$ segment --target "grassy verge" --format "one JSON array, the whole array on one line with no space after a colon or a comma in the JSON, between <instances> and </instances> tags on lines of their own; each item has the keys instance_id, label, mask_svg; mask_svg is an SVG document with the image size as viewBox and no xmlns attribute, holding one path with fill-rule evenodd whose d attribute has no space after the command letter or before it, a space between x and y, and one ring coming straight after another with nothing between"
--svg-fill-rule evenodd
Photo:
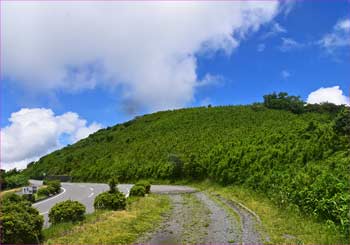
<instances>
[{"instance_id":1,"label":"grassy verge","mask_svg":"<svg viewBox=\"0 0 350 245\"><path fill-rule=\"evenodd\" d=\"M128 244L132 243L143 233L156 227L162 219L162 216L171 209L170 200L166 195L150 195L144 198L133 198L128 204L127 210L123 211L112 211L96 212L87 216L86 220L78 224L66 223L51 226L43 231L46 244Z\"/></svg>"},{"instance_id":2,"label":"grassy verge","mask_svg":"<svg viewBox=\"0 0 350 245\"><path fill-rule=\"evenodd\" d=\"M219 185L207 182L193 184L194 186L211 194L219 194L227 199L238 201L256 213L261 219L263 228L267 233L271 239L271 243L276 244L286 243L293 244L348 244L349 240L343 236L341 234L334 225L330 225L318 222L311 217L303 215L292 209L281 209L276 207L270 200L263 196L250 190L237 186L223 187Z\"/></svg>"}]
</instances>

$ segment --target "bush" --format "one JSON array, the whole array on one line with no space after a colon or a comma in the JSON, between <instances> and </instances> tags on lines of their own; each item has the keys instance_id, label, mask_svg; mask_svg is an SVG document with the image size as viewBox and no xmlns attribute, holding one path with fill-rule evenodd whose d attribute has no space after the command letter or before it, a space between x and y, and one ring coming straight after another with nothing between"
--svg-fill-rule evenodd
<instances>
[{"instance_id":1,"label":"bush","mask_svg":"<svg viewBox=\"0 0 350 245\"><path fill-rule=\"evenodd\" d=\"M130 196L145 196L146 191L144 186L140 185L135 185L131 188L130 192Z\"/></svg>"},{"instance_id":2,"label":"bush","mask_svg":"<svg viewBox=\"0 0 350 245\"><path fill-rule=\"evenodd\" d=\"M109 191L110 193L114 193L117 192L117 187L116 189L117 181L115 178L111 178L109 181L109 184L108 182L110 190Z\"/></svg>"},{"instance_id":3,"label":"bush","mask_svg":"<svg viewBox=\"0 0 350 245\"><path fill-rule=\"evenodd\" d=\"M48 187L45 187L38 189L37 194L39 196L48 196L50 195L50 191Z\"/></svg>"},{"instance_id":4,"label":"bush","mask_svg":"<svg viewBox=\"0 0 350 245\"><path fill-rule=\"evenodd\" d=\"M97 209L117 210L121 210L125 209L126 205L126 199L123 193L117 191L113 193L108 192L104 192L100 194L95 198L94 203L94 208Z\"/></svg>"},{"instance_id":5,"label":"bush","mask_svg":"<svg viewBox=\"0 0 350 245\"><path fill-rule=\"evenodd\" d=\"M86 209L84 205L77 201L68 200L56 204L53 206L49 212L49 221L53 224L63 222L67 222L72 221L70 222L80 221L84 219L84 214Z\"/></svg>"},{"instance_id":6,"label":"bush","mask_svg":"<svg viewBox=\"0 0 350 245\"><path fill-rule=\"evenodd\" d=\"M60 181L56 180L52 181L48 181L47 183L50 193L51 194L55 194L59 193L61 188L61 184Z\"/></svg>"},{"instance_id":7,"label":"bush","mask_svg":"<svg viewBox=\"0 0 350 245\"><path fill-rule=\"evenodd\" d=\"M150 182L146 181L140 181L135 184L135 185L139 186L143 186L145 189L145 193L150 193L151 186Z\"/></svg>"},{"instance_id":8,"label":"bush","mask_svg":"<svg viewBox=\"0 0 350 245\"><path fill-rule=\"evenodd\" d=\"M24 199L30 202L30 203L34 203L35 202L35 198L33 194L25 194L24 196L23 194L23 199Z\"/></svg>"},{"instance_id":9,"label":"bush","mask_svg":"<svg viewBox=\"0 0 350 245\"><path fill-rule=\"evenodd\" d=\"M3 205L7 205L13 203L17 203L25 201L25 199L21 196L14 193L7 193L3 195L0 200L1 200L1 204Z\"/></svg>"},{"instance_id":10,"label":"bush","mask_svg":"<svg viewBox=\"0 0 350 245\"><path fill-rule=\"evenodd\" d=\"M43 218L35 208L31 207L31 203L25 200L21 197L13 193L5 195L1 199L1 203L0 210L1 214L0 218L1 230L1 235L0 244L36 244L42 242L42 234L41 232L43 224Z\"/></svg>"},{"instance_id":11,"label":"bush","mask_svg":"<svg viewBox=\"0 0 350 245\"><path fill-rule=\"evenodd\" d=\"M47 191L49 195L53 195L56 194L56 189L53 187L49 185L49 186L46 187Z\"/></svg>"}]
</instances>

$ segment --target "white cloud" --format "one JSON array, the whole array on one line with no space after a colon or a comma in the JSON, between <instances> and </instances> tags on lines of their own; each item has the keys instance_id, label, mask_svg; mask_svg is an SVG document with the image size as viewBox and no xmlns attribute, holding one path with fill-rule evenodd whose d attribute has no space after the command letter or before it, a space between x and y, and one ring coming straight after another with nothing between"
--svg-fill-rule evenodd
<instances>
[{"instance_id":1,"label":"white cloud","mask_svg":"<svg viewBox=\"0 0 350 245\"><path fill-rule=\"evenodd\" d=\"M279 11L279 1L263 2L259 1L223 2L178 2L174 1L158 2L63 2L56 1L44 2L22 2L7 1L2 4L1 26L2 34L2 69L5 75L18 85L33 91L77 91L96 88L96 86L119 87L123 92L122 96L125 101L133 101L152 110L180 107L192 101L195 89L198 82L196 71L196 55L200 53L222 51L230 54L248 34L259 29L260 25L271 21Z\"/></svg>"},{"instance_id":2,"label":"white cloud","mask_svg":"<svg viewBox=\"0 0 350 245\"><path fill-rule=\"evenodd\" d=\"M307 102L307 103L312 104L318 104L324 102L335 103L333 104L339 105L344 104L349 105L349 97L345 96L339 86L332 86L334 87L330 87L324 88L322 87L317 90L312 92L308 95Z\"/></svg>"},{"instance_id":3,"label":"white cloud","mask_svg":"<svg viewBox=\"0 0 350 245\"><path fill-rule=\"evenodd\" d=\"M281 73L282 78L286 80L287 79L291 76L290 72L286 70L283 70Z\"/></svg>"},{"instance_id":4,"label":"white cloud","mask_svg":"<svg viewBox=\"0 0 350 245\"><path fill-rule=\"evenodd\" d=\"M265 44L259 44L257 47L257 51L259 52L263 52L265 50L266 46Z\"/></svg>"},{"instance_id":5,"label":"white cloud","mask_svg":"<svg viewBox=\"0 0 350 245\"><path fill-rule=\"evenodd\" d=\"M279 48L282 52L285 52L293 50L302 48L304 45L298 42L291 38L282 38L281 37L282 43Z\"/></svg>"},{"instance_id":6,"label":"white cloud","mask_svg":"<svg viewBox=\"0 0 350 245\"><path fill-rule=\"evenodd\" d=\"M283 2L282 0L281 11L282 12L283 12L285 16L288 16L294 8L295 8L298 1L294 0L284 0Z\"/></svg>"},{"instance_id":7,"label":"white cloud","mask_svg":"<svg viewBox=\"0 0 350 245\"><path fill-rule=\"evenodd\" d=\"M2 142L1 149L1 168L10 169L15 167L22 168L31 161L37 160L40 157L62 146L59 139L64 133L70 137L70 143L73 143L85 137L101 128L101 124L93 123L88 126L86 120L80 118L78 114L72 112L68 112L61 115L54 115L53 110L42 108L34 108L32 109L24 108L16 112L12 113L9 119L10 123L9 125L1 129L1 138Z\"/></svg>"},{"instance_id":8,"label":"white cloud","mask_svg":"<svg viewBox=\"0 0 350 245\"><path fill-rule=\"evenodd\" d=\"M320 40L316 43L319 45L323 48L329 53L333 53L336 49L343 47L349 47L350 45L350 19L342 19L337 22L333 28L332 32L328 33Z\"/></svg>"},{"instance_id":9,"label":"white cloud","mask_svg":"<svg viewBox=\"0 0 350 245\"><path fill-rule=\"evenodd\" d=\"M197 85L198 87L211 86L215 85L213 86L223 85L225 81L224 77L223 77L219 75L206 74L202 80L197 83Z\"/></svg>"},{"instance_id":10,"label":"white cloud","mask_svg":"<svg viewBox=\"0 0 350 245\"><path fill-rule=\"evenodd\" d=\"M278 23L276 22L274 22L270 29L270 31L266 33L261 37L264 39L265 39L276 36L277 35L283 33L287 33L287 30Z\"/></svg>"}]
</instances>

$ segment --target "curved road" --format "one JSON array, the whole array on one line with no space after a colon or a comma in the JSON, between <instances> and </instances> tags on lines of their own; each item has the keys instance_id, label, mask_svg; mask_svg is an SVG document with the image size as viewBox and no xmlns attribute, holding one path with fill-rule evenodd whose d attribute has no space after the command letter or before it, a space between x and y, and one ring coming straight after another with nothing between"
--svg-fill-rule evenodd
<instances>
[{"instance_id":1,"label":"curved road","mask_svg":"<svg viewBox=\"0 0 350 245\"><path fill-rule=\"evenodd\" d=\"M81 202L86 208L86 213L92 213L94 210L93 203L96 196L101 193L108 190L109 188L108 184L95 183L66 183L62 182L61 185L62 192L54 196L44 200L38 202L31 205L39 210L40 214L44 216L44 226L47 227L49 226L48 217L48 213L53 205L59 202L67 200L75 200ZM164 194L171 194L186 193L195 192L196 190L192 188L184 186L155 185L151 185L151 193ZM133 184L120 184L116 187L127 196L129 195L129 192ZM42 185L42 181L34 180L30 180L31 184L38 186Z\"/></svg>"},{"instance_id":2,"label":"curved road","mask_svg":"<svg viewBox=\"0 0 350 245\"><path fill-rule=\"evenodd\" d=\"M87 213L91 213L94 211L93 204L95 197L102 192L107 191L109 188L107 184L91 183L61 183L62 192L54 196L44 200L38 202L31 205L39 210L40 214L44 216L44 225L45 227L49 226L48 217L48 213L52 206L59 202L67 200L75 200L80 202L85 205ZM130 184L120 184L117 188L127 196L129 195L130 188L134 185ZM31 183L38 186L42 185L42 181L32 180L31 179Z\"/></svg>"}]
</instances>

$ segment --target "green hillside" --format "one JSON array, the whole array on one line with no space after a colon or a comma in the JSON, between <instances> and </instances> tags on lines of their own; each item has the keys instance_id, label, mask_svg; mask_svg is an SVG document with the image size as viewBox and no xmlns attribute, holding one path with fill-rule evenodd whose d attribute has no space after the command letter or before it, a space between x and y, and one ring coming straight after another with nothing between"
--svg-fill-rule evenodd
<instances>
[{"instance_id":1,"label":"green hillside","mask_svg":"<svg viewBox=\"0 0 350 245\"><path fill-rule=\"evenodd\" d=\"M103 129L80 141L75 144L54 152L29 165L25 173L36 178L42 178L44 173L51 175L60 174L72 175L74 181L105 181L111 176L117 176L122 183L142 178L179 180L183 179L198 180L209 179L224 185L234 184L244 186L266 195L281 207L292 207L302 212L316 216L318 219L334 223L345 232L349 229L349 167L350 163L349 152L349 142L347 136L335 131L335 114L327 113L306 112L297 114L284 110L274 110L259 104L248 106L233 106L193 108L170 111L165 111L139 117L126 123Z\"/></svg>"}]
</instances>

